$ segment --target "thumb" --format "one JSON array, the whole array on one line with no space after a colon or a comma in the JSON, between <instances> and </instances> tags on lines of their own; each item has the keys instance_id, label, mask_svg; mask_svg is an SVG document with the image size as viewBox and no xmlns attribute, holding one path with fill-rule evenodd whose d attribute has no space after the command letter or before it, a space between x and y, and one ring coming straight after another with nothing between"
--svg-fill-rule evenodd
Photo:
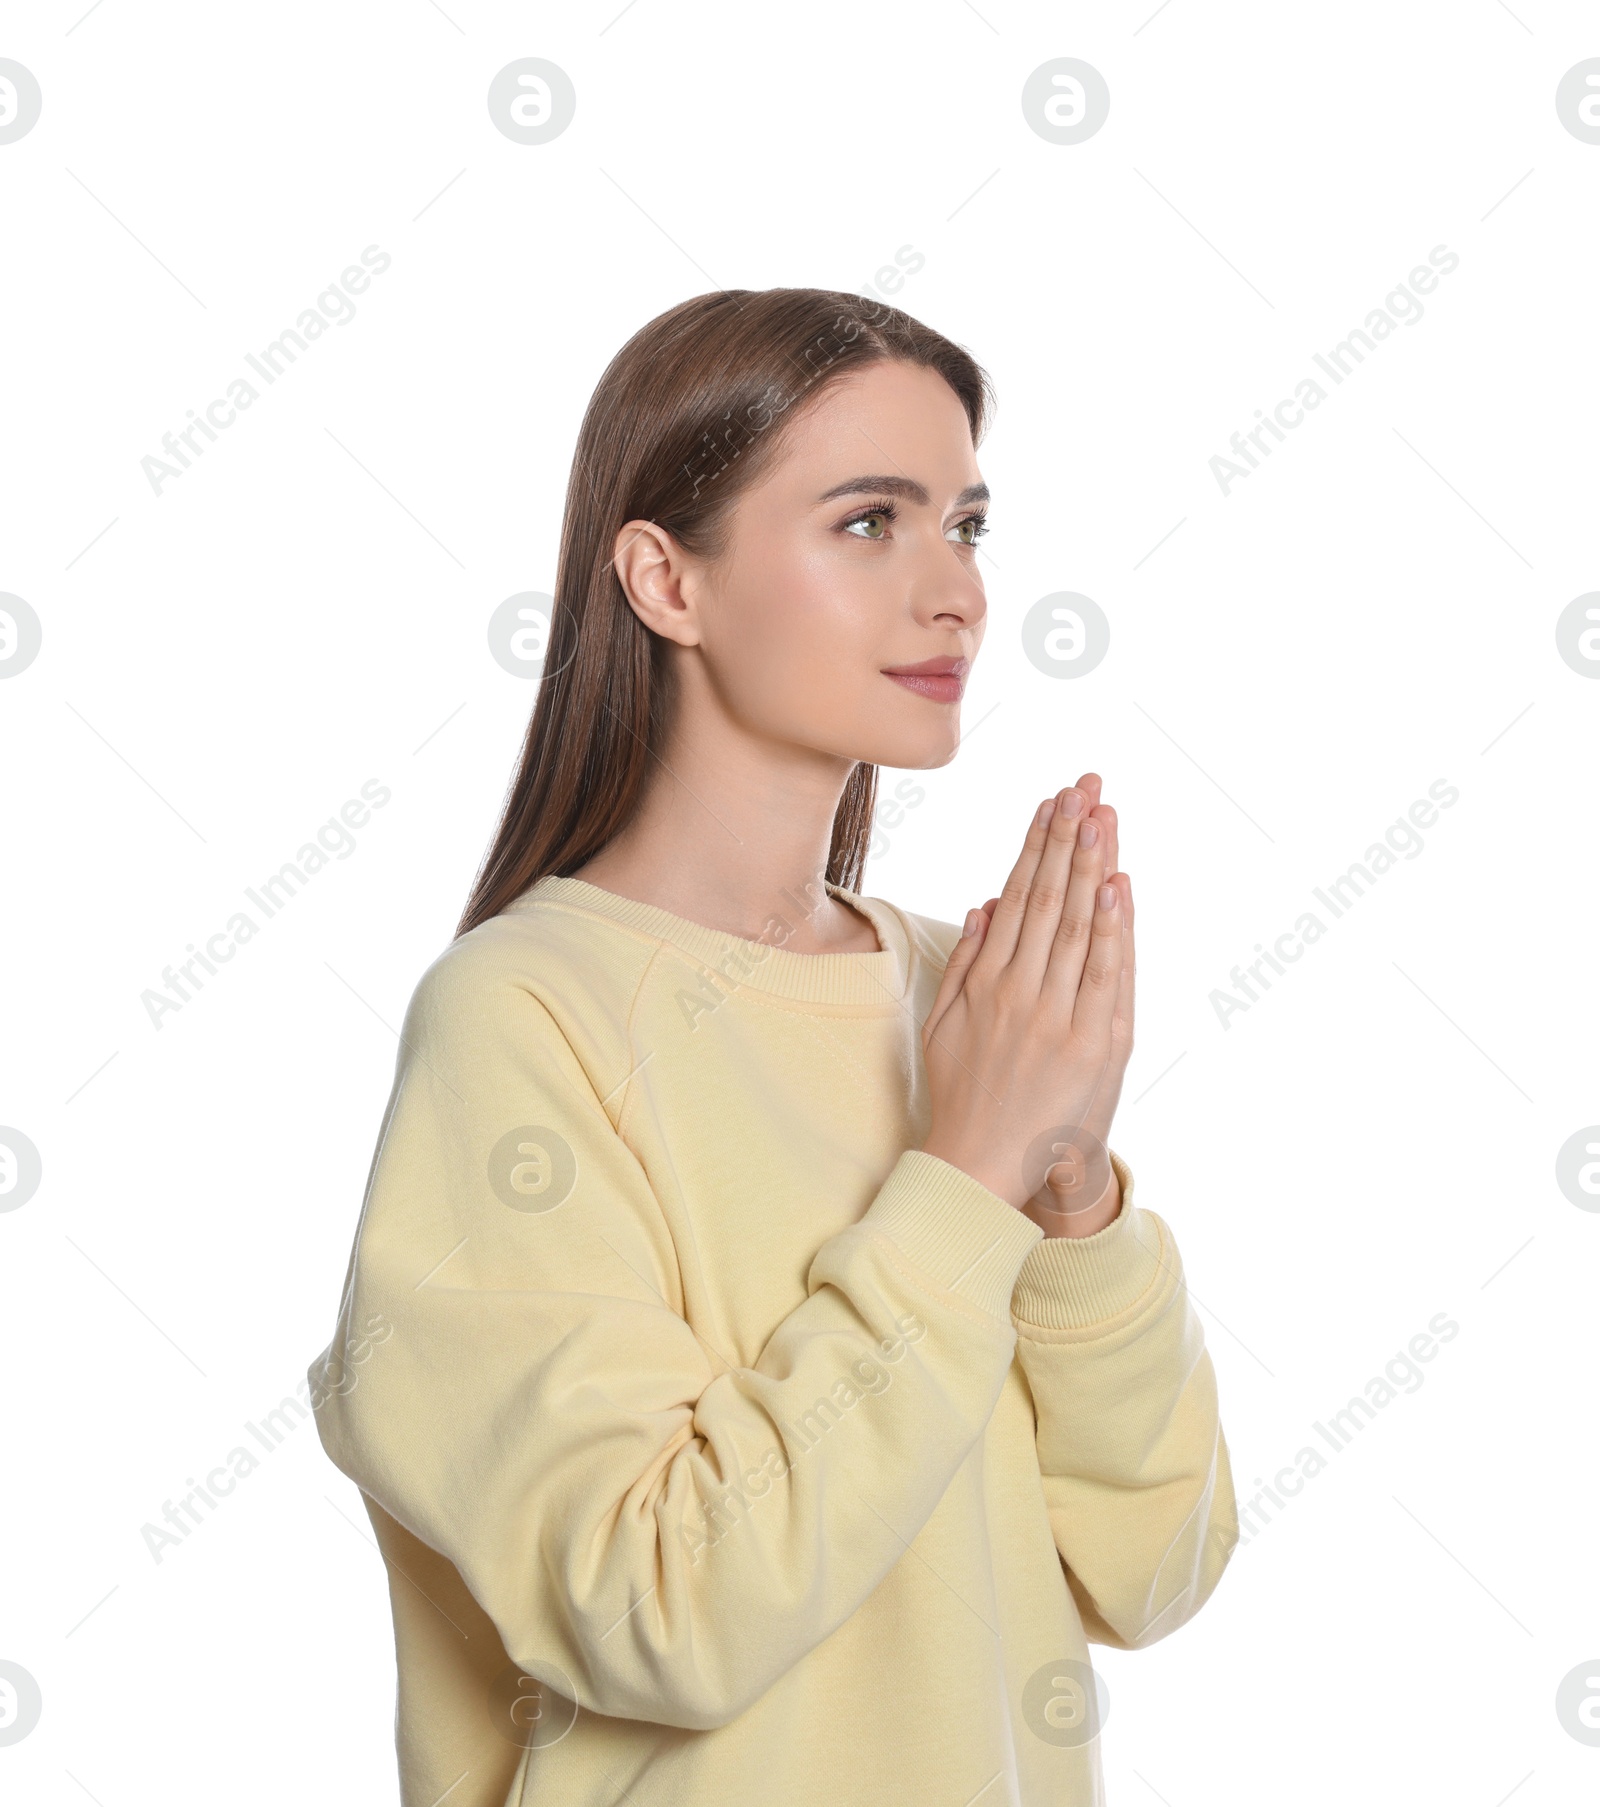
<instances>
[{"instance_id":1,"label":"thumb","mask_svg":"<svg viewBox=\"0 0 1600 1807\"><path fill-rule=\"evenodd\" d=\"M965 978L982 946L990 920L983 909L972 909L967 913L962 932L953 947L937 994L924 1026L925 1033L930 1033L961 991Z\"/></svg>"}]
</instances>

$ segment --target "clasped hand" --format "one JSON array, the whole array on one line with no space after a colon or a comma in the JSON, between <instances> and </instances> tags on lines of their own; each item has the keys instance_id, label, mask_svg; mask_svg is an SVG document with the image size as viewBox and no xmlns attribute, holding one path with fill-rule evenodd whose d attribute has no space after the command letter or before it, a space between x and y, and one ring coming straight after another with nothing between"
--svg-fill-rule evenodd
<instances>
[{"instance_id":1,"label":"clasped hand","mask_svg":"<svg viewBox=\"0 0 1600 1807\"><path fill-rule=\"evenodd\" d=\"M1117 871L1117 812L1100 802L1101 779L1093 772L1040 805L999 897L970 912L921 1033L931 1101L931 1124L924 1150L951 1163L1039 1223L1047 1235L1085 1236L1105 1227L1120 1210L1120 1191L1109 1161L1108 1135L1133 1043L1134 979L1133 907L1130 877Z\"/></svg>"}]
</instances>

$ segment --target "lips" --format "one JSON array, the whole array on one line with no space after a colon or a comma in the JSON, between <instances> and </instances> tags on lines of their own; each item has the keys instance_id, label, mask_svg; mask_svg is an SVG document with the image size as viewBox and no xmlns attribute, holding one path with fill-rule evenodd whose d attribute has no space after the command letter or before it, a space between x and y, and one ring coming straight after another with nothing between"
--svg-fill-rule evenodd
<instances>
[{"instance_id":1,"label":"lips","mask_svg":"<svg viewBox=\"0 0 1600 1807\"><path fill-rule=\"evenodd\" d=\"M943 704L960 701L971 662L964 658L944 656L893 668L884 668L883 675L917 694Z\"/></svg>"}]
</instances>

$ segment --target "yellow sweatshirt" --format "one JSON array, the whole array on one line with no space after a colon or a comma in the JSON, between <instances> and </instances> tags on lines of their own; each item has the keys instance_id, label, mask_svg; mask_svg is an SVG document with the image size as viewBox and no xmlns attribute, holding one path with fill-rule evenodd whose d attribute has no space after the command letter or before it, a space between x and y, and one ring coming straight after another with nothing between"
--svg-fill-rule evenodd
<instances>
[{"instance_id":1,"label":"yellow sweatshirt","mask_svg":"<svg viewBox=\"0 0 1600 1807\"><path fill-rule=\"evenodd\" d=\"M1167 1223L1133 1203L1133 1176L1114 1154L1125 1202L1115 1222L1084 1240L1045 1239L1030 1221L958 1169L921 1151L930 1114L919 1034L958 929L830 886L876 925L881 951L809 957L784 948L806 900L790 897L754 942L712 930L572 878L547 877L437 959L412 997L332 1344L309 1370L324 1448L362 1490L389 1573L398 1667L397 1740L404 1807L733 1807L1085 1807L1103 1800L1099 1743L1107 1702L1086 1647L1149 1645L1190 1619L1217 1585L1239 1533L1211 1363Z\"/></svg>"}]
</instances>

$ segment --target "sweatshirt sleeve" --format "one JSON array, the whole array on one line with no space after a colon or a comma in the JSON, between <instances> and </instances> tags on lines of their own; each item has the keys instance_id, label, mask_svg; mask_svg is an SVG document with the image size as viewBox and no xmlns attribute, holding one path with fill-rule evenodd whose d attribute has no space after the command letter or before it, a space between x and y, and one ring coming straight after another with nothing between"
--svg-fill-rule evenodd
<instances>
[{"instance_id":1,"label":"sweatshirt sleeve","mask_svg":"<svg viewBox=\"0 0 1600 1807\"><path fill-rule=\"evenodd\" d=\"M1132 1172L1112 1153L1124 1200L1117 1219L1089 1238L1045 1238L1025 1258L1011 1304L1019 1338L1017 1353L1034 1398L1039 1462L1054 1537L1089 1640L1126 1650L1154 1643L1193 1617L1215 1588L1240 1536L1230 1465L1219 1417L1216 1378L1170 1229L1161 1218L1134 1205Z\"/></svg>"},{"instance_id":2,"label":"sweatshirt sleeve","mask_svg":"<svg viewBox=\"0 0 1600 1807\"><path fill-rule=\"evenodd\" d=\"M446 954L421 981L407 1014L393 1090L367 1188L334 1340L311 1370L320 1436L333 1462L404 1526L454 1564L519 1668L596 1713L700 1730L729 1722L851 1615L904 1554L986 1425L1015 1353L1012 1289L1039 1228L956 1168L918 1150L903 1153L859 1221L822 1243L809 1268L805 1295L747 1367L730 1362L686 1321L676 1250L645 1171L615 1127L629 1062L594 1083L547 1009L525 985ZM353 1369L342 1354L359 1334L366 1357ZM330 1389L318 1377L348 1370L349 1384Z\"/></svg>"}]
</instances>

